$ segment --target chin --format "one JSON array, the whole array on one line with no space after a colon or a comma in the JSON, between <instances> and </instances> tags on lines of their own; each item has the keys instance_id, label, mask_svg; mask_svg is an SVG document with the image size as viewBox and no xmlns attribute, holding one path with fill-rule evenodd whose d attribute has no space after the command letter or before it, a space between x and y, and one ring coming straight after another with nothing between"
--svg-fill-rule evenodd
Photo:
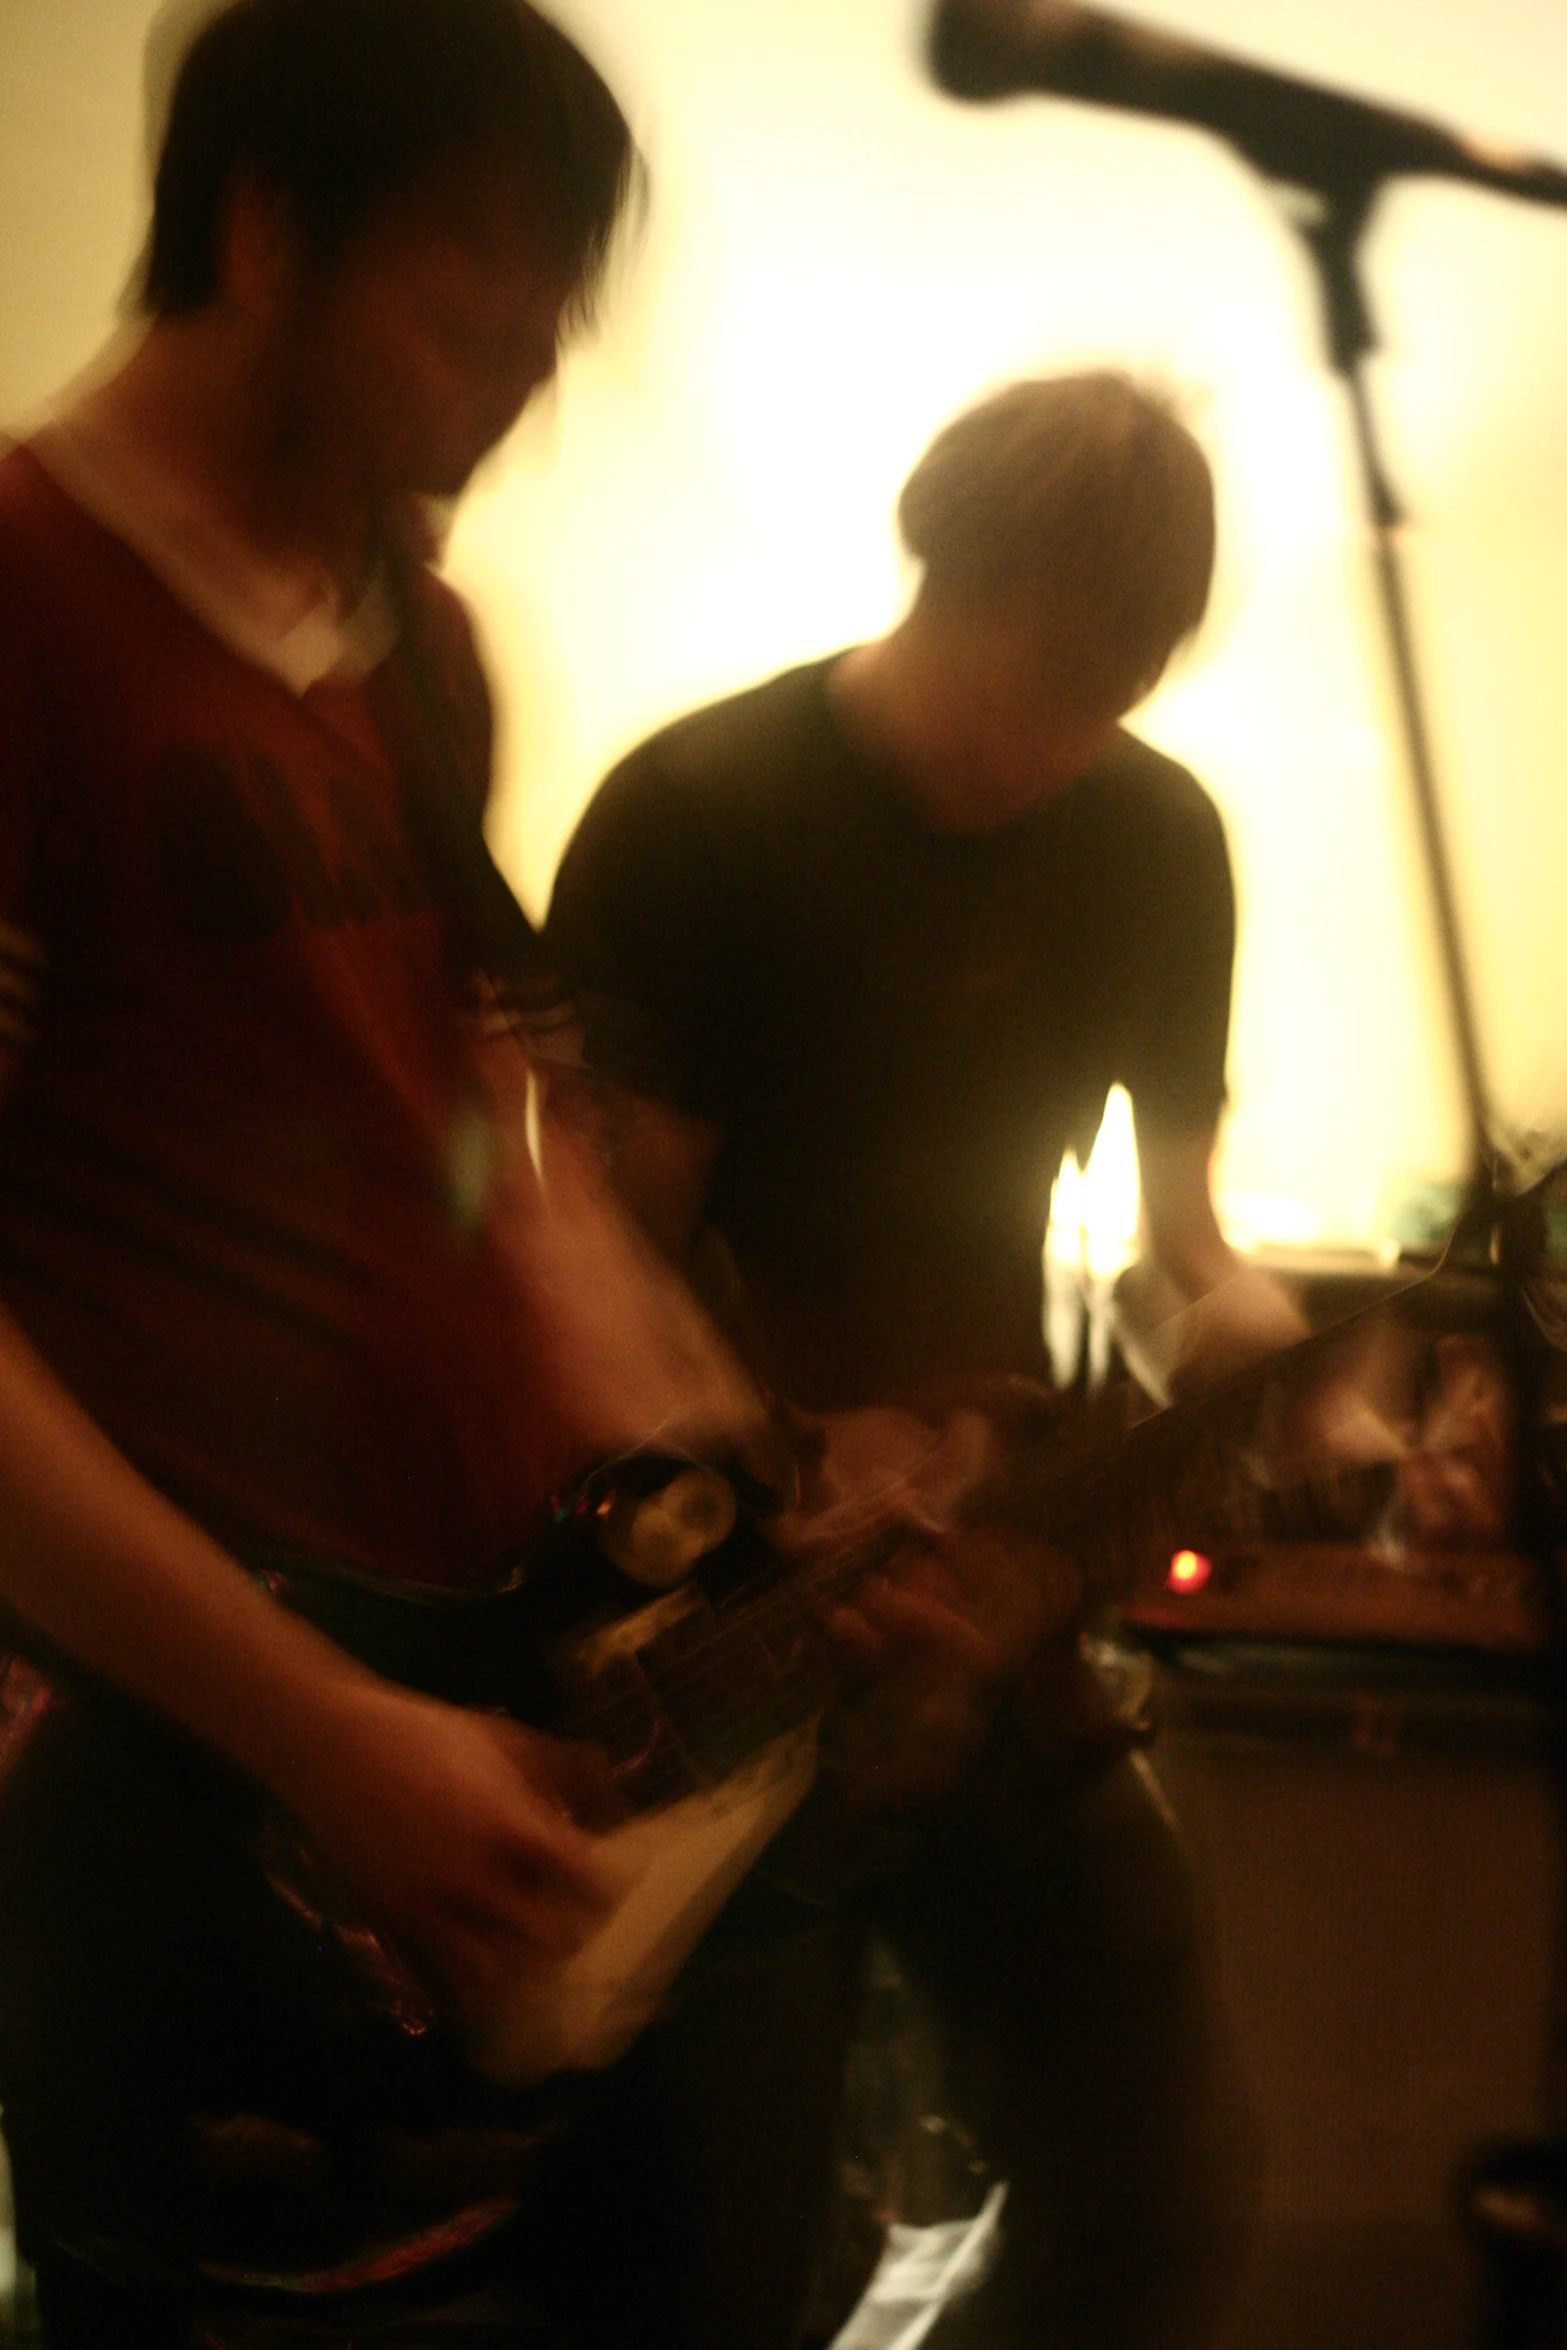
<instances>
[{"instance_id":1,"label":"chin","mask_svg":"<svg viewBox=\"0 0 1567 2350\"><path fill-rule=\"evenodd\" d=\"M492 443L478 445L471 437L461 442L427 443L422 446L404 446L395 468L400 477L395 487L403 494L441 499L454 499L466 488Z\"/></svg>"},{"instance_id":2,"label":"chin","mask_svg":"<svg viewBox=\"0 0 1567 2350\"><path fill-rule=\"evenodd\" d=\"M446 461L433 460L417 469L417 477L406 485L409 494L437 500L454 500L467 488L480 460L475 458L461 460L454 458Z\"/></svg>"}]
</instances>

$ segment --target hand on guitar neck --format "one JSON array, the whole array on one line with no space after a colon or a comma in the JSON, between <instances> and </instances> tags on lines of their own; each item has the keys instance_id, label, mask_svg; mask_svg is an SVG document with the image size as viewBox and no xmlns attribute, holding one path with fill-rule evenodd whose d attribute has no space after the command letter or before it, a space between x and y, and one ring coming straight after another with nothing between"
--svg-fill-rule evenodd
<instances>
[{"instance_id":1,"label":"hand on guitar neck","mask_svg":"<svg viewBox=\"0 0 1567 2350\"><path fill-rule=\"evenodd\" d=\"M1023 1673L1043 1645L1070 1627L1082 1603L1082 1578L1066 1556L1013 1529L962 1520L1001 1478L1004 1452L993 1415L962 1405L936 1426L908 1412L885 1406L831 1415L819 1425L820 1447L799 1521L784 1536L803 1548L841 1542L856 1519L887 1528L893 1543L884 1562L827 1614L828 1629L863 1668L861 1680L830 1712L823 1726L823 1765L850 1810L898 1808L946 1793L960 1778L988 1731L999 1698Z\"/></svg>"}]
</instances>

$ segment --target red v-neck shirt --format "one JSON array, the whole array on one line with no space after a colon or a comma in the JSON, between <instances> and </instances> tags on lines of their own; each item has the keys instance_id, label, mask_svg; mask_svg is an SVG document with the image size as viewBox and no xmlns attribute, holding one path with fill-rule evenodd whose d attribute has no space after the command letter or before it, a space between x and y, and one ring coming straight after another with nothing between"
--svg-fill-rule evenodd
<instances>
[{"instance_id":1,"label":"red v-neck shirt","mask_svg":"<svg viewBox=\"0 0 1567 2350\"><path fill-rule=\"evenodd\" d=\"M454 1155L471 1102L471 1021L448 930L406 828L382 680L326 681L301 694L223 645L22 446L0 458L0 1013L15 1065L0 1121L0 1294L68 1386L147 1476L226 1539L296 1546L385 1572L450 1583L483 1580L522 1535L556 1465L526 1306L484 1225L458 1213ZM429 614L471 735L463 750L481 790L489 730L482 680L457 600L430 582Z\"/></svg>"}]
</instances>

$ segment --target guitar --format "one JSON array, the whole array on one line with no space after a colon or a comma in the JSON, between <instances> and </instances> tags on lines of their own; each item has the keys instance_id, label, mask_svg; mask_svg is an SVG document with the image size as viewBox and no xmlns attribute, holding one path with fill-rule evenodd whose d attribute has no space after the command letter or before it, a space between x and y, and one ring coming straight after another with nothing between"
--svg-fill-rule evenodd
<instances>
[{"instance_id":1,"label":"guitar","mask_svg":"<svg viewBox=\"0 0 1567 2350\"><path fill-rule=\"evenodd\" d=\"M817 1721L864 1668L827 1627L831 1610L909 1536L890 1482L866 1500L825 1513L796 1541L779 1547L771 1499L744 1472L647 1452L622 1459L585 1480L556 1506L509 1585L476 1601L275 1563L265 1570L272 1591L381 1672L433 1694L503 1710L561 1738L590 1745L607 1763L622 1817L594 1839L613 1906L573 1958L527 1974L497 2012L464 2024L466 2059L488 2078L514 2090L563 2072L612 2066L659 2011L693 1947L811 1789L817 1773ZM1035 1517L1035 1440L968 1496L985 1513Z\"/></svg>"},{"instance_id":2,"label":"guitar","mask_svg":"<svg viewBox=\"0 0 1567 2350\"><path fill-rule=\"evenodd\" d=\"M127 2029L144 2036L109 2104L130 2115L150 2079L193 2112L272 2114L311 2142L348 2118L350 2134L448 2130L454 2120L549 2139L561 2112L562 2087L614 2064L665 2002L692 1950L807 1794L815 1773L815 1723L853 1669L823 1618L901 1539L898 1524L873 1508L793 1555L776 1547L764 1497L741 1476L698 1462L639 1454L602 1469L563 1498L506 1584L475 1597L412 1589L276 1556L252 1562L267 1587L380 1672L436 1696L507 1711L558 1736L591 1740L608 1760L626 1815L601 1841L622 1896L591 1941L564 1965L535 1973L469 2034L459 2062L414 1977L317 1870L296 1834L245 1787L104 1691L60 1701L35 1689L26 1738L0 1805L0 2034L26 2017L32 2069L70 2124L78 2037L93 2044L84 2106L101 2097ZM1395 1461L1344 1461L1300 1441L1301 1409L1354 1362L1368 1330L1386 1321L1413 1360L1429 1348L1414 1294L1128 1430L1109 1410L1031 1427L970 1500L977 1510L1040 1530L1076 1556L1096 1597L1163 1582L1172 1552L1236 1537L1354 1537L1387 1508ZM6 1926L30 1888L63 1916L51 1971ZM209 2274L256 2274L249 2196L240 2234L197 2230ZM512 2190L475 2203L486 2227L517 2206ZM43 1856L33 1873L12 1866L17 1849ZM63 1843L68 1886L53 1894Z\"/></svg>"}]
</instances>

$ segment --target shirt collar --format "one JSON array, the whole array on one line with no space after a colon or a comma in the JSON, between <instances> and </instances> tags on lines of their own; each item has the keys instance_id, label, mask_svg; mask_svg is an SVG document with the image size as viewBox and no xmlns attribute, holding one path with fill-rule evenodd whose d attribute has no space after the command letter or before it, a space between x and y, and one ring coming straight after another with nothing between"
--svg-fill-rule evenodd
<instances>
[{"instance_id":1,"label":"shirt collar","mask_svg":"<svg viewBox=\"0 0 1567 2350\"><path fill-rule=\"evenodd\" d=\"M196 619L224 644L301 695L328 676L352 681L369 673L387 656L397 634L391 599L379 574L355 607L344 615L330 580L266 559L209 510L160 454L109 412L100 390L70 403L30 439L31 451L72 499L132 550Z\"/></svg>"}]
</instances>

